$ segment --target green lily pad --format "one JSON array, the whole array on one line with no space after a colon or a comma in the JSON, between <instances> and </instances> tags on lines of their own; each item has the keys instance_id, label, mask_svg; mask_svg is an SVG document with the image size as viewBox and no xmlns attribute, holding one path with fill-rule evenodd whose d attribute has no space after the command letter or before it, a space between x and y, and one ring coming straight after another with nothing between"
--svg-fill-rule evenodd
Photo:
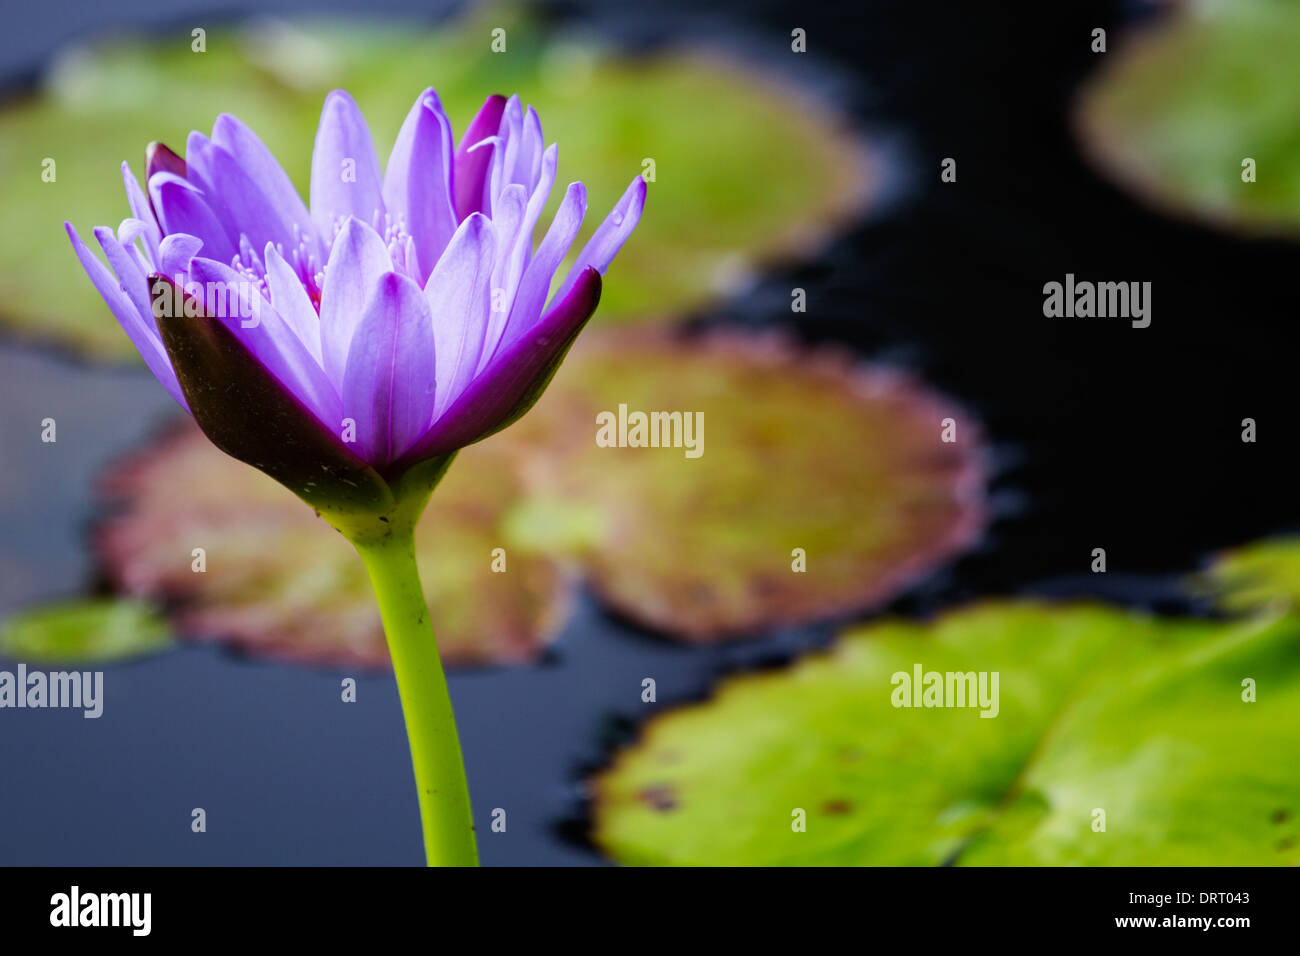
<instances>
[{"instance_id":1,"label":"green lily pad","mask_svg":"<svg viewBox=\"0 0 1300 956\"><path fill-rule=\"evenodd\" d=\"M53 663L105 662L156 653L172 648L173 642L167 623L152 605L141 601L106 599L95 599L43 605L25 610L10 617L0 629L0 657L30 662Z\"/></svg>"},{"instance_id":2,"label":"green lily pad","mask_svg":"<svg viewBox=\"0 0 1300 956\"><path fill-rule=\"evenodd\" d=\"M549 508L564 517L549 523L581 531L577 558L600 596L634 621L685 640L704 642L751 635L758 630L855 611L883 602L972 542L981 528L984 478L978 425L969 416L894 372L854 367L848 356L800 349L777 339L752 340L730 333L685 340L642 330L582 338L519 439L536 442L544 460L531 467L529 527L536 538ZM619 415L620 404L628 413L682 412L681 447L599 447L597 414ZM691 457L684 426L703 417L699 457ZM957 442L942 441L943 420L955 420ZM574 542L555 540L549 547L560 551Z\"/></svg>"},{"instance_id":3,"label":"green lily pad","mask_svg":"<svg viewBox=\"0 0 1300 956\"><path fill-rule=\"evenodd\" d=\"M1293 617L1254 618L1228 624L1154 618L1098 606L989 603L947 615L931 623L885 622L850 630L830 652L809 657L787 671L730 678L708 702L675 710L649 722L638 744L618 754L611 768L594 780L594 836L610 857L627 864L775 865L1294 865L1300 862L1300 771L1294 757L1300 714L1300 623ZM911 674L918 663L927 671L999 673L997 717L984 720L978 707L895 708L893 674ZM1258 680L1258 700L1243 701L1243 679ZM798 809L805 813L805 832L795 832Z\"/></svg>"},{"instance_id":4,"label":"green lily pad","mask_svg":"<svg viewBox=\"0 0 1300 956\"><path fill-rule=\"evenodd\" d=\"M1260 541L1220 555L1202 581L1202 589L1211 591L1219 605L1230 611L1244 612L1278 607L1295 608L1300 604L1300 538L1289 536Z\"/></svg>"},{"instance_id":5,"label":"green lily pad","mask_svg":"<svg viewBox=\"0 0 1300 956\"><path fill-rule=\"evenodd\" d=\"M1300 226L1300 149L1295 117L1300 113L1300 62L1300 8L1274 0L1185 0L1159 21L1098 58L1098 72L1084 85L1077 109L1077 123L1085 150L1105 172L1155 206L1173 213L1253 233L1294 233ZM1256 161L1256 182L1242 182L1243 159Z\"/></svg>"},{"instance_id":6,"label":"green lily pad","mask_svg":"<svg viewBox=\"0 0 1300 956\"><path fill-rule=\"evenodd\" d=\"M218 640L257 656L328 666L388 668L388 652L371 589L359 557L347 542L286 489L254 469L222 454L189 422L116 471L106 485L119 510L100 527L96 543L111 580L126 593L166 601L182 636ZM521 662L535 657L551 639L562 619L568 590L565 570L547 557L510 548L500 520L519 483L507 458L509 443L499 441L463 451L441 484L416 531L418 562L440 650L449 666ZM505 572L492 571L495 548L505 549Z\"/></svg>"},{"instance_id":7,"label":"green lily pad","mask_svg":"<svg viewBox=\"0 0 1300 956\"><path fill-rule=\"evenodd\" d=\"M128 213L118 167L125 158L140 176L144 146L157 139L181 148L190 129L209 130L218 112L233 112L258 132L306 196L314 134L324 96L333 87L349 88L365 113L382 159L419 90L436 85L458 132L490 92L518 93L541 113L546 138L560 144L560 184L580 178L589 187L590 211L583 242L649 158L655 161L652 196L634 241L623 250L606 287L597 321L609 322L678 318L728 291L737 277L770 260L809 254L839 224L858 213L875 178L860 142L844 133L839 115L727 58L681 47L631 59L585 39L557 34L510 10L487 9L436 29L401 23L348 22L260 23L240 29L213 29L206 35L206 53L192 53L189 26L149 39L123 39L69 51L57 59L38 92L0 110L0 209L25 227L0 233L0 323L27 335L52 338L100 356L131 356L130 345L75 262L61 223L116 225ZM506 53L492 53L492 29L506 29ZM55 182L41 180L46 158L55 160Z\"/></svg>"}]
</instances>

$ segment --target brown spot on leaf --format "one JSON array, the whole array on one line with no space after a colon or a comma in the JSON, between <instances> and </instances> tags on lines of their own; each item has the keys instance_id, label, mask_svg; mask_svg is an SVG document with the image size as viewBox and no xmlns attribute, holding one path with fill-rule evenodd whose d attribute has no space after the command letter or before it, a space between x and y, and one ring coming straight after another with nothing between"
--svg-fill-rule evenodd
<instances>
[{"instance_id":1,"label":"brown spot on leaf","mask_svg":"<svg viewBox=\"0 0 1300 956\"><path fill-rule=\"evenodd\" d=\"M674 788L670 785L662 784L644 788L638 794L638 799L654 810L661 812L667 812L676 809L679 805Z\"/></svg>"}]
</instances>

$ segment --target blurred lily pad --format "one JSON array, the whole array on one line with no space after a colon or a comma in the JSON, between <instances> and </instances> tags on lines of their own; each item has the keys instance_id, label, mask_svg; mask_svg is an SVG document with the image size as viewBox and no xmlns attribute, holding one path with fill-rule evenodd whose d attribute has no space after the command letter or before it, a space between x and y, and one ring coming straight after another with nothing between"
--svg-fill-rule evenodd
<instances>
[{"instance_id":1,"label":"blurred lily pad","mask_svg":"<svg viewBox=\"0 0 1300 956\"><path fill-rule=\"evenodd\" d=\"M1300 622L1291 616L1226 623L1152 618L1103 607L992 603L947 615L932 623L885 622L851 630L828 653L808 657L787 671L730 678L708 702L669 712L648 724L639 743L617 755L612 767L594 780L595 839L614 860L630 864L801 865L1294 865L1300 861L1300 769L1293 757L1300 718ZM984 719L979 707L894 708L895 673L912 676L918 663L926 672L999 673L997 717ZM1242 680L1258 679L1258 701L1244 702Z\"/></svg>"},{"instance_id":2,"label":"blurred lily pad","mask_svg":"<svg viewBox=\"0 0 1300 956\"><path fill-rule=\"evenodd\" d=\"M543 528L546 509L554 508L587 535L578 559L601 596L624 614L645 625L686 640L709 642L868 607L891 596L971 543L981 529L984 478L978 426L970 417L895 372L855 367L845 354L799 349L784 341L722 334L686 339L641 330L587 336L580 341L520 438L539 442L542 459L531 467L531 527ZM596 442L601 412L631 442L635 414L677 413L665 441L677 439L681 447L602 447ZM943 420L952 417L957 442L942 441Z\"/></svg>"},{"instance_id":3,"label":"blurred lily pad","mask_svg":"<svg viewBox=\"0 0 1300 956\"><path fill-rule=\"evenodd\" d=\"M382 160L420 89L436 86L458 132L490 92L515 92L538 108L547 140L560 143L560 184L581 178L589 189L588 235L636 174L649 170L654 177L648 214L614 267L618 279L607 284L598 319L605 322L677 318L705 304L766 260L810 254L836 225L860 211L874 178L860 142L841 130L841 118L829 109L725 57L679 46L634 58L605 48L592 38L556 33L511 10L486 8L439 27L369 21L262 22L207 33L204 53L192 52L190 29L72 49L56 60L39 91L0 110L0 204L9 220L28 224L0 234L0 322L25 334L54 339L102 356L129 356L131 347L74 262L61 223L116 225L128 213L118 166L126 158L140 176L144 146L153 139L181 148L190 129L209 130L218 112L235 113L260 134L306 196L314 134L324 96L333 87L349 88L365 113ZM506 29L506 53L491 52L495 28ZM42 181L47 160L54 160L55 181Z\"/></svg>"},{"instance_id":4,"label":"blurred lily pad","mask_svg":"<svg viewBox=\"0 0 1300 956\"><path fill-rule=\"evenodd\" d=\"M983 476L978 425L897 373L855 367L843 354L799 349L778 338L745 339L731 333L689 338L626 330L586 335L535 410L506 432L461 452L433 498L417 534L423 580L444 655L455 664L529 660L548 642L560 620L571 568L583 570L600 595L629 617L682 640L712 642L881 603L973 541L982 526ZM350 547L281 486L218 452L189 424L117 471L108 481L109 495L122 509L100 528L99 551L111 579L128 594L168 600L183 634L218 636L252 652L297 660L384 666L386 650L367 581ZM681 447L601 447L596 441L598 410L679 412ZM508 573L492 573L492 551L505 550ZM941 441L942 422L955 419L958 442ZM205 571L191 569L200 547Z\"/></svg>"},{"instance_id":5,"label":"blurred lily pad","mask_svg":"<svg viewBox=\"0 0 1300 956\"><path fill-rule=\"evenodd\" d=\"M153 606L143 601L112 599L95 599L45 605L25 610L8 618L0 630L0 656L25 662L58 663L104 662L161 652L174 646L167 623Z\"/></svg>"},{"instance_id":6,"label":"blurred lily pad","mask_svg":"<svg viewBox=\"0 0 1300 956\"><path fill-rule=\"evenodd\" d=\"M1252 232L1294 234L1300 227L1300 152L1295 118L1300 112L1300 59L1300 9L1295 4L1268 0L1185 0L1116 49L1098 57L1099 70L1084 86L1076 111L1083 147L1105 172L1152 204L1175 214ZM1254 182L1243 182L1243 160L1254 160Z\"/></svg>"},{"instance_id":7,"label":"blurred lily pad","mask_svg":"<svg viewBox=\"0 0 1300 956\"><path fill-rule=\"evenodd\" d=\"M115 472L108 480L108 492L121 509L99 529L98 548L111 579L126 593L166 600L182 636L217 639L256 655L310 664L388 668L387 648L370 586L359 558L345 540L288 491L259 472L218 452L192 424L188 423ZM503 441L463 451L439 487L417 530L418 561L440 649L449 665L508 663L532 659L550 640L563 617L567 584L564 570L545 555L505 552L505 573L493 572L493 550L507 547L499 522L507 504L519 491Z\"/></svg>"},{"instance_id":8,"label":"blurred lily pad","mask_svg":"<svg viewBox=\"0 0 1300 956\"><path fill-rule=\"evenodd\" d=\"M1202 583L1212 592L1221 606L1228 610L1243 612L1269 609L1281 606L1293 609L1300 605L1300 538L1289 536L1255 542L1218 556Z\"/></svg>"}]
</instances>

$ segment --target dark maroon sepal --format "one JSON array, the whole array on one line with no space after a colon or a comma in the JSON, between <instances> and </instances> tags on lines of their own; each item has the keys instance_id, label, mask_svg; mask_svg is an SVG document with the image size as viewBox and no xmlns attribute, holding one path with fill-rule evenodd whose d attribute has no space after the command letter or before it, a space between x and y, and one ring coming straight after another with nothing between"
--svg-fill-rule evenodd
<instances>
[{"instance_id":1,"label":"dark maroon sepal","mask_svg":"<svg viewBox=\"0 0 1300 956\"><path fill-rule=\"evenodd\" d=\"M319 511L332 514L385 513L395 505L390 487L370 465L350 451L288 390L268 372L221 321L201 315L202 305L192 298L186 304L184 294L172 279L155 274L150 277L150 290L161 336L189 408L200 427L217 448L269 475ZM159 301L162 296L172 297L165 305Z\"/></svg>"}]
</instances>

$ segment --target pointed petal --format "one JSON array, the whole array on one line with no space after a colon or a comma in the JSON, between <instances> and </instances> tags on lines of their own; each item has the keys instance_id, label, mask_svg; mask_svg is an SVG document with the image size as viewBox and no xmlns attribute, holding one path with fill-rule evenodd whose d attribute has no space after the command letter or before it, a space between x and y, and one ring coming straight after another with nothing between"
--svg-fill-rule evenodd
<instances>
[{"instance_id":1,"label":"pointed petal","mask_svg":"<svg viewBox=\"0 0 1300 956\"><path fill-rule=\"evenodd\" d=\"M150 255L156 263L162 235L152 206L126 161L123 161L121 169L129 206L133 216L145 225L143 236Z\"/></svg>"},{"instance_id":2,"label":"pointed petal","mask_svg":"<svg viewBox=\"0 0 1300 956\"><path fill-rule=\"evenodd\" d=\"M579 254L568 276L556 296L557 300L571 289L582 271L588 267L595 268L603 275L616 255L639 222L646 199L646 183L639 174L633 180L624 194L605 220L597 229Z\"/></svg>"},{"instance_id":3,"label":"pointed petal","mask_svg":"<svg viewBox=\"0 0 1300 956\"><path fill-rule=\"evenodd\" d=\"M482 439L510 425L528 411L544 391L577 336L595 310L600 296L601 276L594 268L587 268L570 292L531 330L499 355L471 384L436 422L433 427L403 458L397 467L436 455L445 454Z\"/></svg>"},{"instance_id":4,"label":"pointed petal","mask_svg":"<svg viewBox=\"0 0 1300 956\"><path fill-rule=\"evenodd\" d=\"M530 192L534 189L538 181L545 145L543 141L540 119L533 107L529 106L523 117L521 139L519 149L515 157L510 181L525 185Z\"/></svg>"},{"instance_id":5,"label":"pointed petal","mask_svg":"<svg viewBox=\"0 0 1300 956\"><path fill-rule=\"evenodd\" d=\"M253 249L260 249L268 242L275 242L285 248L292 248L296 243L294 223L282 219L264 184L255 181L230 152L195 131L187 139L187 157L190 182L202 184L206 202L223 224L227 235L241 239L246 236Z\"/></svg>"},{"instance_id":6,"label":"pointed petal","mask_svg":"<svg viewBox=\"0 0 1300 956\"><path fill-rule=\"evenodd\" d=\"M393 269L387 249L383 241L373 229L356 218L349 218L344 224L333 244L326 267L320 312L321 349L324 369L335 390L341 390L344 372L351 343L367 302L367 295L379 278Z\"/></svg>"},{"instance_id":7,"label":"pointed petal","mask_svg":"<svg viewBox=\"0 0 1300 956\"><path fill-rule=\"evenodd\" d=\"M146 182L159 172L167 172L177 176L182 179L187 178L187 165L185 160L161 142L153 141L146 148Z\"/></svg>"},{"instance_id":8,"label":"pointed petal","mask_svg":"<svg viewBox=\"0 0 1300 956\"><path fill-rule=\"evenodd\" d=\"M291 232L296 228L301 240L307 243L309 253L324 259L325 247L306 208L288 176L273 155L250 128L229 114L220 114L214 124L212 141L227 151L252 181L258 183L277 220L286 224Z\"/></svg>"},{"instance_id":9,"label":"pointed petal","mask_svg":"<svg viewBox=\"0 0 1300 956\"><path fill-rule=\"evenodd\" d=\"M184 233L194 236L203 242L203 251L205 257L229 263L236 253L236 244L199 190L187 181L167 172L159 172L149 179L149 190L165 234Z\"/></svg>"},{"instance_id":10,"label":"pointed petal","mask_svg":"<svg viewBox=\"0 0 1300 956\"><path fill-rule=\"evenodd\" d=\"M455 208L460 222L473 213L487 210L484 199L487 176L492 161L493 147L488 145L476 150L472 148L489 137L495 136L501 124L501 118L507 102L504 96L496 94L489 96L468 127L457 148L454 163Z\"/></svg>"},{"instance_id":11,"label":"pointed petal","mask_svg":"<svg viewBox=\"0 0 1300 956\"><path fill-rule=\"evenodd\" d=\"M435 340L438 389L435 416L440 415L469 382L477 368L491 305L491 275L497 240L492 223L480 214L473 214L461 225L434 269L424 290L430 306Z\"/></svg>"},{"instance_id":12,"label":"pointed petal","mask_svg":"<svg viewBox=\"0 0 1300 956\"><path fill-rule=\"evenodd\" d=\"M535 324L540 317L556 271L566 255L583 222L587 208L586 188L580 181L570 184L543 241L525 270L516 295L501 346L506 347Z\"/></svg>"},{"instance_id":13,"label":"pointed petal","mask_svg":"<svg viewBox=\"0 0 1300 956\"><path fill-rule=\"evenodd\" d=\"M138 313L145 315L151 314L151 305L145 273L140 270L138 264L121 244L112 230L107 227L95 227L94 234L104 252L112 269L116 275L122 290L127 296Z\"/></svg>"},{"instance_id":14,"label":"pointed petal","mask_svg":"<svg viewBox=\"0 0 1300 956\"><path fill-rule=\"evenodd\" d=\"M377 210L382 221L383 205L382 192L383 182L374 145L363 115L350 95L342 90L334 90L325 98L312 157L310 201L311 213L323 235L332 236L336 222L350 215L371 223Z\"/></svg>"},{"instance_id":15,"label":"pointed petal","mask_svg":"<svg viewBox=\"0 0 1300 956\"><path fill-rule=\"evenodd\" d=\"M536 183L529 201L522 229L528 254L531 255L532 236L537 222L548 200L555 181L558 163L558 147L553 143L540 158Z\"/></svg>"},{"instance_id":16,"label":"pointed petal","mask_svg":"<svg viewBox=\"0 0 1300 956\"><path fill-rule=\"evenodd\" d=\"M301 281L273 244L267 243L264 253L267 285L271 295L272 306L292 329L305 346L318 366L323 367L321 347L320 320Z\"/></svg>"},{"instance_id":17,"label":"pointed petal","mask_svg":"<svg viewBox=\"0 0 1300 956\"><path fill-rule=\"evenodd\" d=\"M527 205L524 186L513 183L502 192L493 224L497 237L497 249L491 277L491 300L488 318L475 371L481 370L494 353L506 326L516 288L523 270L523 255L519 240Z\"/></svg>"},{"instance_id":18,"label":"pointed petal","mask_svg":"<svg viewBox=\"0 0 1300 956\"><path fill-rule=\"evenodd\" d=\"M356 422L356 436L364 457L381 469L412 445L428 428L433 412L435 393L435 360L433 329L429 308L421 289L410 279L391 272L378 281L360 323L348 358L342 393L344 414Z\"/></svg>"},{"instance_id":19,"label":"pointed petal","mask_svg":"<svg viewBox=\"0 0 1300 956\"><path fill-rule=\"evenodd\" d=\"M182 406L188 409L176 376L155 327L152 312L142 315L122 290L120 284L110 271L87 247L70 223L65 223L65 228L77 256L97 290L153 374L164 387Z\"/></svg>"},{"instance_id":20,"label":"pointed petal","mask_svg":"<svg viewBox=\"0 0 1300 956\"><path fill-rule=\"evenodd\" d=\"M223 322L204 316L186 318L182 310L172 309L173 315L159 318L162 338L196 422L219 449L271 476L317 509L334 512L386 510L392 503L391 491L378 474L348 448L334 432L324 427L293 393L277 380ZM168 277L152 276L151 292L181 301L182 293Z\"/></svg>"},{"instance_id":21,"label":"pointed petal","mask_svg":"<svg viewBox=\"0 0 1300 956\"><path fill-rule=\"evenodd\" d=\"M421 95L406 117L389 158L382 191L386 209L401 221L414 241L418 259L417 274L422 278L428 276L456 229L456 218L452 203L452 136L450 124L434 91L428 88Z\"/></svg>"},{"instance_id":22,"label":"pointed petal","mask_svg":"<svg viewBox=\"0 0 1300 956\"><path fill-rule=\"evenodd\" d=\"M523 133L523 113L521 104L517 95L512 95L506 103L498 133L498 147L493 151L487 196L491 218L496 219L495 203L505 187L512 182L511 175L522 143Z\"/></svg>"}]
</instances>

